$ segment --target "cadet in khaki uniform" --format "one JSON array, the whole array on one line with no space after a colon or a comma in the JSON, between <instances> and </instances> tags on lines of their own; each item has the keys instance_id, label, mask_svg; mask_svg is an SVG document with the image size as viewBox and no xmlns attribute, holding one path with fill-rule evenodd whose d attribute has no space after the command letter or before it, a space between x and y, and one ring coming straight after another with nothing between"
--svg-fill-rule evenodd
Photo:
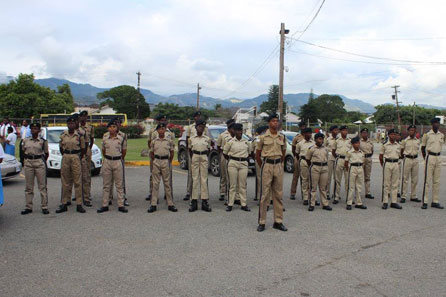
<instances>
[{"instance_id":1,"label":"cadet in khaki uniform","mask_svg":"<svg viewBox=\"0 0 446 297\"><path fill-rule=\"evenodd\" d=\"M223 201L229 190L228 185L227 166L227 161L224 155L223 150L226 143L234 137L234 133L232 126L235 122L234 118L229 120L227 122L226 120L227 130L220 134L217 139L217 146L220 156L220 196L219 201Z\"/></svg>"},{"instance_id":2,"label":"cadet in khaki uniform","mask_svg":"<svg viewBox=\"0 0 446 297\"><path fill-rule=\"evenodd\" d=\"M405 203L408 194L409 178L411 181L411 188L410 201L415 202L421 202L421 200L417 198L417 192L416 190L418 182L419 163L418 156L419 151L420 147L420 140L416 138L416 125L409 125L408 130L409 136L402 141L401 146L401 154L404 158L403 163L403 167L402 171L403 173L401 194L401 198L400 202Z\"/></svg>"},{"instance_id":3,"label":"cadet in khaki uniform","mask_svg":"<svg viewBox=\"0 0 446 297\"><path fill-rule=\"evenodd\" d=\"M48 207L47 181L46 178L46 161L49 155L48 150L48 142L42 138L38 137L41 127L39 123L31 123L30 126L32 136L22 140L20 149L24 158L24 166L26 185L25 191L26 207L20 214L25 215L31 213L33 207L34 185L34 181L36 178L41 197L41 208L43 214L49 214Z\"/></svg>"},{"instance_id":4,"label":"cadet in khaki uniform","mask_svg":"<svg viewBox=\"0 0 446 297\"><path fill-rule=\"evenodd\" d=\"M347 206L346 209L351 211L354 197L355 197L355 208L364 209L368 209L362 202L361 198L362 184L364 180L364 172L365 158L366 160L365 154L360 148L361 145L359 137L354 137L351 141L352 148L347 152L344 164L345 167L348 172L348 180Z\"/></svg>"},{"instance_id":5,"label":"cadet in khaki uniform","mask_svg":"<svg viewBox=\"0 0 446 297\"><path fill-rule=\"evenodd\" d=\"M341 184L343 176L344 176L344 180L346 192L346 194L348 193L347 182L348 184L347 177L348 171L346 170L344 165L347 152L351 149L351 139L347 136L348 132L347 126L341 126L340 128L341 136L337 138L334 147L332 151L332 155L336 158L335 180L334 195L334 199L333 204L337 204L340 200Z\"/></svg>"},{"instance_id":6,"label":"cadet in khaki uniform","mask_svg":"<svg viewBox=\"0 0 446 297\"><path fill-rule=\"evenodd\" d=\"M333 179L335 183L334 173L335 171L336 159L331 152L335 149L335 143L338 136L339 130L338 126L336 125L332 125L329 129L329 130L331 134L326 138L324 142L324 146L330 151L328 158L328 174L327 191L326 189L327 196L327 200L330 200L331 192L331 184Z\"/></svg>"},{"instance_id":7,"label":"cadet in khaki uniform","mask_svg":"<svg viewBox=\"0 0 446 297\"><path fill-rule=\"evenodd\" d=\"M75 199L77 206L76 210L81 213L85 213L85 210L82 206L82 183L81 160L85 151L85 142L84 138L76 129L76 119L70 116L67 120L68 129L61 134L59 144L59 149L62 155L61 175L62 189L62 203L56 211L56 213L67 212L67 204L70 202L73 185L74 183L75 193Z\"/></svg>"},{"instance_id":8,"label":"cadet in khaki uniform","mask_svg":"<svg viewBox=\"0 0 446 297\"><path fill-rule=\"evenodd\" d=\"M372 142L369 137L369 131L367 128L363 128L360 132L361 137L360 142L360 149L364 154L365 159L364 160L364 167L363 165L364 173L365 196L365 198L374 199L374 197L371 193L371 189L370 185L371 179L372 163L372 158L374 151L374 147Z\"/></svg>"},{"instance_id":9,"label":"cadet in khaki uniform","mask_svg":"<svg viewBox=\"0 0 446 297\"><path fill-rule=\"evenodd\" d=\"M317 189L319 186L319 190L320 198L322 203L322 207L324 210L331 211L332 209L329 205L326 195L327 184L328 180L328 159L329 151L324 145L324 134L320 133L317 133L314 138L316 144L308 149L305 157L308 166L310 166L310 177L311 197L311 201L308 210L313 212L316 202Z\"/></svg>"},{"instance_id":10,"label":"cadet in khaki uniform","mask_svg":"<svg viewBox=\"0 0 446 297\"><path fill-rule=\"evenodd\" d=\"M126 149L123 149L124 138L117 133L117 127L116 122L113 120L108 123L107 127L109 133L103 137L102 144L102 151L104 158L102 169L103 183L103 190L102 207L96 211L102 213L108 211L110 192L113 191L113 183L116 185L118 210L123 213L129 212L124 205L124 175L122 161L126 154Z\"/></svg>"},{"instance_id":11,"label":"cadet in khaki uniform","mask_svg":"<svg viewBox=\"0 0 446 297\"><path fill-rule=\"evenodd\" d=\"M402 179L403 173L402 169L403 165L403 157L401 154L398 162L399 170L399 175L397 191L397 198L401 198L401 194L400 190L402 187ZM398 132L396 137L396 141L401 145L402 137L401 133L399 132Z\"/></svg>"},{"instance_id":12,"label":"cadet in khaki uniform","mask_svg":"<svg viewBox=\"0 0 446 297\"><path fill-rule=\"evenodd\" d=\"M262 184L262 190L259 211L258 227L257 231L261 232L265 230L267 212L267 208L272 197L274 209L274 221L273 228L283 231L287 231L287 228L283 224L283 203L282 199L283 191L283 181L284 167L283 163L285 158L286 148L286 143L285 136L278 132L279 125L278 116L276 115L270 115L268 118L268 123L269 129L264 133L266 134L260 136L256 148L256 161L261 168Z\"/></svg>"},{"instance_id":13,"label":"cadet in khaki uniform","mask_svg":"<svg viewBox=\"0 0 446 297\"><path fill-rule=\"evenodd\" d=\"M426 210L429 199L429 188L432 187L432 200L431 207L441 209L445 208L439 204L439 198L440 183L441 171L441 151L442 147L445 142L445 135L439 131L440 123L440 118L435 118L431 120L432 126L431 130L423 135L422 140L422 146L421 148L423 156L425 159L425 175L422 200L423 203L422 208Z\"/></svg>"},{"instance_id":14,"label":"cadet in khaki uniform","mask_svg":"<svg viewBox=\"0 0 446 297\"><path fill-rule=\"evenodd\" d=\"M252 149L251 145L247 140L242 138L243 132L243 124L232 124L236 136L225 143L223 153L229 161L228 164L229 186L230 187L229 194L229 199L226 211L232 211L236 195L238 192L241 203L241 209L245 211L250 211L247 205L246 185L248 172L248 156L252 154Z\"/></svg>"},{"instance_id":15,"label":"cadet in khaki uniform","mask_svg":"<svg viewBox=\"0 0 446 297\"><path fill-rule=\"evenodd\" d=\"M86 152L82 160L82 183L84 203L85 206L90 207L92 206L91 201L91 169L92 153L91 149L94 143L94 127L87 123L88 113L87 111L81 111L79 119L79 129L84 135L85 144L86 148Z\"/></svg>"},{"instance_id":16,"label":"cadet in khaki uniform","mask_svg":"<svg viewBox=\"0 0 446 297\"><path fill-rule=\"evenodd\" d=\"M256 178L256 188L254 201L260 200L261 198L261 168L257 162L255 162ZM264 134L268 128L268 126L262 126L258 128L257 127L255 134L255 136L252 143L253 151L254 153L256 150L257 144L259 140L259 136Z\"/></svg>"},{"instance_id":17,"label":"cadet in khaki uniform","mask_svg":"<svg viewBox=\"0 0 446 297\"><path fill-rule=\"evenodd\" d=\"M190 209L189 207L189 212L195 212L198 208L198 198L200 195L202 202L202 210L208 212L212 212L208 202L209 197L208 190L208 156L211 145L211 139L206 135L204 133L206 122L202 120L198 120L196 123L196 134L187 140L190 142L188 146L191 160L192 182L192 201Z\"/></svg>"},{"instance_id":18,"label":"cadet in khaki uniform","mask_svg":"<svg viewBox=\"0 0 446 297\"><path fill-rule=\"evenodd\" d=\"M296 148L298 143L304 139L303 135L303 131L306 127L305 121L304 123L303 121L299 123L299 125L300 133L295 136L292 141L292 153L294 157L294 166L293 177L290 192L290 198L291 200L295 200L295 196L297 191L298 182L300 177L300 165L299 156L296 152Z\"/></svg>"},{"instance_id":19,"label":"cadet in khaki uniform","mask_svg":"<svg viewBox=\"0 0 446 297\"><path fill-rule=\"evenodd\" d=\"M177 208L173 204L172 190L171 175L171 166L174 153L174 142L169 138L167 138L166 131L166 126L164 123L160 123L156 128L157 133L157 137L151 141L151 159L153 163L152 169L153 183L151 205L148 210L149 214L157 210L158 194L161 178L163 181L165 194L168 206L168 211L177 212Z\"/></svg>"},{"instance_id":20,"label":"cadet in khaki uniform","mask_svg":"<svg viewBox=\"0 0 446 297\"><path fill-rule=\"evenodd\" d=\"M308 163L306 161L306 154L309 148L313 146L314 142L312 139L312 128L305 128L303 131L303 135L304 139L299 142L296 147L296 153L299 159L299 163L301 179L301 190L303 202L303 205L308 205L310 196L310 175Z\"/></svg>"},{"instance_id":21,"label":"cadet in khaki uniform","mask_svg":"<svg viewBox=\"0 0 446 297\"><path fill-rule=\"evenodd\" d=\"M382 209L388 209L388 200L390 194L391 200L390 208L403 209L397 202L398 181L399 177L399 167L398 163L400 158L401 146L396 140L397 131L394 129L390 129L388 132L388 141L383 144L381 152L379 156L380 163L383 168L383 180L382 203L383 201Z\"/></svg>"}]
</instances>

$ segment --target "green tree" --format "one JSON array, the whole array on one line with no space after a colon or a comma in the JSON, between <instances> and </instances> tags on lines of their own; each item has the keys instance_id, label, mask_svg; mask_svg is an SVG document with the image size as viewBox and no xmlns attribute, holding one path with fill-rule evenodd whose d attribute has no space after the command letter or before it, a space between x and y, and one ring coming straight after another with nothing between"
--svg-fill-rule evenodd
<instances>
[{"instance_id":1,"label":"green tree","mask_svg":"<svg viewBox=\"0 0 446 297\"><path fill-rule=\"evenodd\" d=\"M436 109L430 109L417 106L401 106L400 109L401 123L405 125L413 123L413 115L415 111L415 124L418 125L422 124L429 125L432 118L438 115L444 114L444 111ZM391 104L383 104L375 107L376 111L374 115L375 122L385 124L391 123L398 124L398 118L396 110L396 106Z\"/></svg>"},{"instance_id":2,"label":"green tree","mask_svg":"<svg viewBox=\"0 0 446 297\"><path fill-rule=\"evenodd\" d=\"M192 114L196 111L195 107L189 106L180 107L178 104L166 103L158 103L153 110L150 116L154 117L159 114L165 115L168 119L173 120L181 120L192 119ZM216 117L218 113L214 110L210 110L201 108L200 110L202 114L202 118L207 119L210 117Z\"/></svg>"},{"instance_id":3,"label":"green tree","mask_svg":"<svg viewBox=\"0 0 446 297\"><path fill-rule=\"evenodd\" d=\"M300 110L299 115L303 120L312 122L316 122L318 119L324 122L332 122L336 120L341 121L344 119L347 114L347 112L344 107L344 103L341 97L336 95L330 95L324 94L316 98L315 99L313 93L310 93L309 99L307 103L301 106Z\"/></svg>"},{"instance_id":4,"label":"green tree","mask_svg":"<svg viewBox=\"0 0 446 297\"><path fill-rule=\"evenodd\" d=\"M222 108L222 104L218 103L216 104L215 105L215 110L218 111Z\"/></svg>"},{"instance_id":5,"label":"green tree","mask_svg":"<svg viewBox=\"0 0 446 297\"><path fill-rule=\"evenodd\" d=\"M145 100L144 96L138 92L138 90L131 86L125 85L120 85L122 86L115 87L111 89L97 94L97 98L103 101L101 105L107 104L114 109L117 113L123 113L127 114L128 118L132 119L136 119L138 112L139 107L139 118L144 118L150 116L150 109L149 105Z\"/></svg>"},{"instance_id":6,"label":"green tree","mask_svg":"<svg viewBox=\"0 0 446 297\"><path fill-rule=\"evenodd\" d=\"M279 86L277 85L273 85L269 87L268 100L261 103L260 108L260 112L264 112L272 114L273 113L277 113L279 108L278 107L279 90ZM283 102L283 107L282 114L286 114L286 102Z\"/></svg>"}]
</instances>

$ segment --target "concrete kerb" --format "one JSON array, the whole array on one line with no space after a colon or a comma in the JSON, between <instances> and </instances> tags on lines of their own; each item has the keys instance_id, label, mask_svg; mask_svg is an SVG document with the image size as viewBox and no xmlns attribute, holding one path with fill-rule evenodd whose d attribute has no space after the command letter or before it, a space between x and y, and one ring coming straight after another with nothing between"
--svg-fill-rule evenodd
<instances>
[{"instance_id":1,"label":"concrete kerb","mask_svg":"<svg viewBox=\"0 0 446 297\"><path fill-rule=\"evenodd\" d=\"M146 160L148 161L125 161L125 165L132 166L148 166L150 165L150 161ZM175 160L172 161L172 166L178 166L180 165L179 161Z\"/></svg>"}]
</instances>

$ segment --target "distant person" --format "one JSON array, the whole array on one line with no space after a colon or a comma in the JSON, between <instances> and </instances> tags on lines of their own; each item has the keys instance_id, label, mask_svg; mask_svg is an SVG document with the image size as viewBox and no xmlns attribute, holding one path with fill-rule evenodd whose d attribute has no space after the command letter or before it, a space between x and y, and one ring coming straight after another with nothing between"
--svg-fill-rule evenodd
<instances>
[{"instance_id":1,"label":"distant person","mask_svg":"<svg viewBox=\"0 0 446 297\"><path fill-rule=\"evenodd\" d=\"M0 171L0 205L3 205L4 201L3 187L2 182L1 173L1 169ZM0 146L0 162L1 164L5 156L4 153L2 146Z\"/></svg>"},{"instance_id":2,"label":"distant person","mask_svg":"<svg viewBox=\"0 0 446 297\"><path fill-rule=\"evenodd\" d=\"M10 155L15 156L15 144L17 140L17 136L12 126L11 126L7 128L8 135L6 139L5 149L5 153Z\"/></svg>"},{"instance_id":3,"label":"distant person","mask_svg":"<svg viewBox=\"0 0 446 297\"><path fill-rule=\"evenodd\" d=\"M4 148L5 148L6 142L6 138L8 135L8 128L11 127L12 127L14 132L16 132L15 128L11 123L8 117L5 117L2 124L0 126L0 142L3 147Z\"/></svg>"},{"instance_id":4,"label":"distant person","mask_svg":"<svg viewBox=\"0 0 446 297\"><path fill-rule=\"evenodd\" d=\"M20 131L20 135L21 139L24 139L31 136L31 132L29 124L27 120L23 120L22 125Z\"/></svg>"}]
</instances>

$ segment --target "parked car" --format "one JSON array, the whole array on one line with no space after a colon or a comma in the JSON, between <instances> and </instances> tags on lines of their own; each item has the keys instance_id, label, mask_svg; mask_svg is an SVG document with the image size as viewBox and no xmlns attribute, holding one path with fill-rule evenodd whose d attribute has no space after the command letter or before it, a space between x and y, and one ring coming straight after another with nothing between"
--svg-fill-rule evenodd
<instances>
[{"instance_id":1,"label":"parked car","mask_svg":"<svg viewBox=\"0 0 446 297\"><path fill-rule=\"evenodd\" d=\"M41 132L41 136L48 141L49 153L49 157L47 161L47 167L48 173L59 172L61 167L62 160L62 156L59 150L59 138L61 133L68 129L67 127L53 126L55 127L47 127L43 128ZM99 175L101 170L102 164L102 157L100 149L93 143L92 152L92 162L91 167L92 171L92 175Z\"/></svg>"},{"instance_id":2,"label":"parked car","mask_svg":"<svg viewBox=\"0 0 446 297\"><path fill-rule=\"evenodd\" d=\"M209 159L209 169L212 175L216 176L220 176L220 160L216 143L218 136L226 130L226 126L210 125L208 127L210 136L213 141L213 145L210 153L208 157ZM186 148L186 132L181 137L178 142L178 160L182 169L188 169L187 155ZM248 168L255 171L255 163L253 158L249 157L248 164ZM246 140L252 141L247 135L243 135L243 138L248 139Z\"/></svg>"},{"instance_id":3,"label":"parked car","mask_svg":"<svg viewBox=\"0 0 446 297\"><path fill-rule=\"evenodd\" d=\"M0 163L1 170L2 180L4 180L12 178L20 173L22 169L22 165L21 164L14 156L7 154L5 154L5 156L1 164Z\"/></svg>"},{"instance_id":4,"label":"parked car","mask_svg":"<svg viewBox=\"0 0 446 297\"><path fill-rule=\"evenodd\" d=\"M285 135L287 143L287 147L285 160L284 165L284 170L289 173L293 173L294 171L294 157L292 153L292 141L297 134L297 132L287 131L282 131L281 133Z\"/></svg>"}]
</instances>

